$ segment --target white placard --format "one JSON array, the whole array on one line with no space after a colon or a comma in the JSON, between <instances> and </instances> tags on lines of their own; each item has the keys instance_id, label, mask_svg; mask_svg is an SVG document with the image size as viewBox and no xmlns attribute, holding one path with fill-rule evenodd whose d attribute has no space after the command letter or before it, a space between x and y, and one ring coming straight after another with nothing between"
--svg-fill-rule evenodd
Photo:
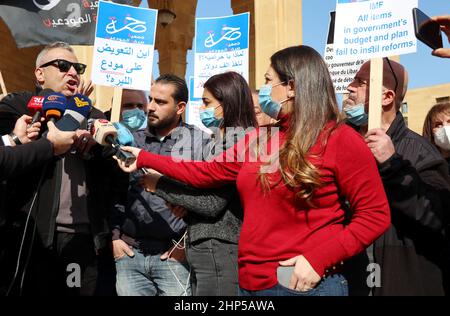
<instances>
[{"instance_id":1,"label":"white placard","mask_svg":"<svg viewBox=\"0 0 450 316\"><path fill-rule=\"evenodd\" d=\"M334 42L335 60L342 60L347 61L361 59L367 59L412 53L416 52L417 46L417 42L414 31L412 9L418 6L418 0L337 0L336 11L336 18Z\"/></svg>"},{"instance_id":2,"label":"white placard","mask_svg":"<svg viewBox=\"0 0 450 316\"><path fill-rule=\"evenodd\" d=\"M107 86L149 91L151 83L157 16L157 10L148 9L116 4L109 2L100 1L98 12L97 25L94 49L92 80L95 84Z\"/></svg>"},{"instance_id":3,"label":"white placard","mask_svg":"<svg viewBox=\"0 0 450 316\"><path fill-rule=\"evenodd\" d=\"M248 82L249 78L249 33L250 13L242 14L224 17L208 18L196 18L195 59L194 74L195 80L194 87L194 97L198 98L202 97L203 85L211 76L229 71L234 71L242 75Z\"/></svg>"}]
</instances>

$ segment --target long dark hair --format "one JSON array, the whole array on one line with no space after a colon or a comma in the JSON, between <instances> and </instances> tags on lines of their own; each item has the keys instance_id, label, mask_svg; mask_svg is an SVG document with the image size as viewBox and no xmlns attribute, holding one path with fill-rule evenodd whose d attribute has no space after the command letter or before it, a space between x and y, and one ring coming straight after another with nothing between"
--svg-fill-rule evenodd
<instances>
[{"instance_id":1,"label":"long dark hair","mask_svg":"<svg viewBox=\"0 0 450 316\"><path fill-rule=\"evenodd\" d=\"M224 127L241 127L245 129L251 127L256 127L258 126L255 113L251 90L246 81L242 76L235 72L227 72L213 76L207 80L204 86L220 103L223 109L224 123Z\"/></svg>"},{"instance_id":2,"label":"long dark hair","mask_svg":"<svg viewBox=\"0 0 450 316\"><path fill-rule=\"evenodd\" d=\"M321 56L313 48L306 46L296 46L280 50L271 57L271 65L285 86L293 82L295 91L295 101L289 117L289 128L286 141L280 150L279 157L279 169L284 183L290 187L298 190L297 195L310 203L314 192L321 184L319 171L307 158L311 158L310 149L318 140L319 135L330 121L338 121L339 112L333 85L327 66ZM266 175L262 174L262 180L265 188L271 187ZM329 136L323 139L325 144ZM332 129L327 132L331 133Z\"/></svg>"}]
</instances>

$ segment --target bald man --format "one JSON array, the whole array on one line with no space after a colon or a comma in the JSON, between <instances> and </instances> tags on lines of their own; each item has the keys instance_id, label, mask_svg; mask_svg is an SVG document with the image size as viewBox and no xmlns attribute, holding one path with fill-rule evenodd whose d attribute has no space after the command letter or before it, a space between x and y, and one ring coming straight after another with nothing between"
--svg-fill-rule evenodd
<instances>
[{"instance_id":1,"label":"bald man","mask_svg":"<svg viewBox=\"0 0 450 316\"><path fill-rule=\"evenodd\" d=\"M424 138L407 128L404 118L399 110L407 91L408 75L404 67L398 63L384 58L384 65L382 105L382 121L381 128L367 131L367 117L369 110L368 104L370 88L370 62L364 63L348 87L349 97L344 103L344 110L364 137L378 164L381 177L390 203L392 224L390 228L369 250L369 257L381 267L381 287L374 288L373 295L445 295L445 274L444 267L448 267L448 254L443 254L448 248L444 237L450 205L450 181L445 161L436 149Z\"/></svg>"}]
</instances>

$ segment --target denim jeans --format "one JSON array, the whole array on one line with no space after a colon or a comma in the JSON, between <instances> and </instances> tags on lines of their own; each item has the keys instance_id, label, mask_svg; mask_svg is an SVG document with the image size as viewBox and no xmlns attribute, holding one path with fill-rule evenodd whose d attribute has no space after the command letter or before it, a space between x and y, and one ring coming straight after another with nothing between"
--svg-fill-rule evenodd
<instances>
[{"instance_id":1,"label":"denim jeans","mask_svg":"<svg viewBox=\"0 0 450 316\"><path fill-rule=\"evenodd\" d=\"M208 239L187 245L186 252L187 258L192 270L193 278L192 291L194 296L238 296L238 266L237 259L238 245L214 239Z\"/></svg>"},{"instance_id":2,"label":"denim jeans","mask_svg":"<svg viewBox=\"0 0 450 316\"><path fill-rule=\"evenodd\" d=\"M290 289L278 284L271 288L265 290L255 291L248 291L240 288L240 296L348 296L348 286L347 281L343 275L339 274L334 274L336 275L329 276L322 280L315 288L305 292L302 292Z\"/></svg>"},{"instance_id":3,"label":"denim jeans","mask_svg":"<svg viewBox=\"0 0 450 316\"><path fill-rule=\"evenodd\" d=\"M145 255L133 248L134 257L125 256L116 260L117 279L116 284L116 289L119 296L191 296L190 279L190 271L186 262L182 263L170 259L163 261L159 258L161 254L151 255Z\"/></svg>"}]
</instances>

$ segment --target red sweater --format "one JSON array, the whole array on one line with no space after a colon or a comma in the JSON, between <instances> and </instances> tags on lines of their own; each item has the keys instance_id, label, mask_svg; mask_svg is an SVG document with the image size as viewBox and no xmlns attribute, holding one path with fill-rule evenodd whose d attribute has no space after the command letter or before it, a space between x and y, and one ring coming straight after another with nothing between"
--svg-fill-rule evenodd
<instances>
[{"instance_id":1,"label":"red sweater","mask_svg":"<svg viewBox=\"0 0 450 316\"><path fill-rule=\"evenodd\" d=\"M258 177L261 162L216 162L174 162L171 157L160 156L143 151L139 155L137 163L138 168L151 167L168 176L199 188L207 188L220 187L227 183L236 183L244 210L244 218L239 241L238 263L239 267L239 283L242 288L248 290L261 290L270 288L277 284L276 269L281 261L300 255L304 256L319 275L324 275L325 270L355 255L363 250L382 234L390 226L390 213L388 203L374 158L361 136L349 127L344 125L337 128L330 136L324 150L320 150L320 140L310 151L314 153L321 152L321 158L313 162L321 172L322 187L316 190L313 201L314 208L308 206L305 202L295 197L295 192L281 183L269 192L264 192ZM353 213L350 224L343 226L344 212L341 206L340 197L344 197L352 207ZM234 157L245 148L243 144L239 143L227 153ZM281 130L280 141L282 144L286 134ZM248 145L250 135L241 141ZM278 172L274 177L281 178Z\"/></svg>"}]
</instances>

